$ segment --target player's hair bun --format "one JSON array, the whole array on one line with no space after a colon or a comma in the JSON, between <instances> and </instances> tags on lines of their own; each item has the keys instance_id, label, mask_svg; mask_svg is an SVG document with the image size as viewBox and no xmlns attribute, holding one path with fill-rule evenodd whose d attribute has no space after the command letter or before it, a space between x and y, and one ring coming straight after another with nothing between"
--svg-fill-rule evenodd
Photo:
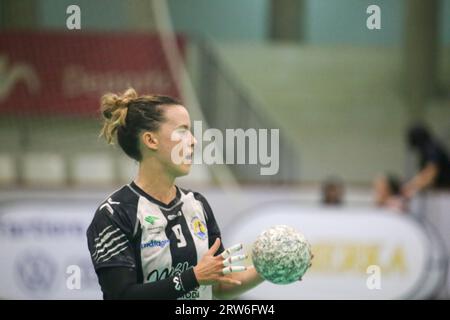
<instances>
[{"instance_id":1,"label":"player's hair bun","mask_svg":"<svg viewBox=\"0 0 450 320\"><path fill-rule=\"evenodd\" d=\"M137 161L141 161L142 157L141 146L138 138L143 130L156 132L165 119L164 114L165 107L182 104L178 101L168 96L160 95L145 95L139 96L134 89L130 88L122 94L107 93L101 99L101 113L103 117L103 126L100 133L110 145L115 141L129 157Z\"/></svg>"},{"instance_id":2,"label":"player's hair bun","mask_svg":"<svg viewBox=\"0 0 450 320\"><path fill-rule=\"evenodd\" d=\"M104 118L104 123L100 135L104 137L108 143L112 144L116 134L119 127L126 127L126 119L128 110L128 106L131 101L138 98L138 94L134 89L130 88L121 95L110 93L103 95L101 99L101 112Z\"/></svg>"}]
</instances>

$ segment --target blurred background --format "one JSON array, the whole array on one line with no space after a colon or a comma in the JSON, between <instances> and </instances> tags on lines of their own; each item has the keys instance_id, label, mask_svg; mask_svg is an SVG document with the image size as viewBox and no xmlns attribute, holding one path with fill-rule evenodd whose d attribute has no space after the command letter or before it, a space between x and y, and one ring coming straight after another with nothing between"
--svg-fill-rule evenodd
<instances>
[{"instance_id":1,"label":"blurred background","mask_svg":"<svg viewBox=\"0 0 450 320\"><path fill-rule=\"evenodd\" d=\"M227 0L136 0L130 1L0 0L0 244L3 260L0 264L0 297L8 299L76 299L101 297L86 247L85 230L99 203L110 193L133 179L138 165L97 137L100 129L99 99L106 91L121 92L131 85L140 93L165 93L180 98L190 110L192 120L201 120L204 128L280 129L278 174L267 176L259 175L261 165L194 165L190 175L179 180L180 185L202 192L212 205L226 244L245 238L248 227L257 234L275 222L297 225L315 247L315 264L301 284L270 288L274 296L267 295L268 283L244 297L260 299L340 299L450 299L450 283L447 276L450 241L450 192L448 151L450 147L450 0L338 0ZM428 145L420 149L411 142L411 126L426 128ZM81 266L82 288L68 288L69 265ZM371 4L380 8L380 29L370 30L367 25ZM69 30L68 24L71 4L79 7L81 29ZM371 288L369 266L380 266L381 288Z\"/></svg>"}]
</instances>

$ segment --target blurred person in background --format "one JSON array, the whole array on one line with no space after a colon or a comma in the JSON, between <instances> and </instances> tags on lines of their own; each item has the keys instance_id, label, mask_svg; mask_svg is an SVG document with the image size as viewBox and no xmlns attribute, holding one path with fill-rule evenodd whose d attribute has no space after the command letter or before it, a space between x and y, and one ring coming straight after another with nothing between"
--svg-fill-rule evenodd
<instances>
[{"instance_id":1,"label":"blurred person in background","mask_svg":"<svg viewBox=\"0 0 450 320\"><path fill-rule=\"evenodd\" d=\"M232 262L244 260L246 255L230 255L243 247L224 250L221 240L221 234L213 213L206 199L200 193L179 188L175 184L175 179L190 172L193 149L196 142L191 132L191 121L188 111L181 103L167 96L139 96L132 88L122 95L108 94L102 97L102 114L104 118L104 125L101 133L109 143L117 141L122 150L131 158L139 162L139 169L136 179L113 193L99 206L87 231L88 245L94 267L105 299L193 299L232 298L263 282L254 267L230 266ZM182 143L182 162L174 161L173 150Z\"/></svg>"},{"instance_id":2,"label":"blurred person in background","mask_svg":"<svg viewBox=\"0 0 450 320\"><path fill-rule=\"evenodd\" d=\"M384 174L379 176L375 179L373 184L374 200L376 206L397 212L405 212L407 208L405 200L401 193L401 182L399 178L394 175L390 174Z\"/></svg>"},{"instance_id":3,"label":"blurred person in background","mask_svg":"<svg viewBox=\"0 0 450 320\"><path fill-rule=\"evenodd\" d=\"M336 177L328 177L322 184L321 193L322 191L322 198L321 200L322 204L329 206L338 206L342 205L343 201L344 193L344 186L342 180Z\"/></svg>"},{"instance_id":4,"label":"blurred person in background","mask_svg":"<svg viewBox=\"0 0 450 320\"><path fill-rule=\"evenodd\" d=\"M448 153L443 146L431 133L423 124L417 124L410 128L407 135L407 142L409 147L414 151L418 153L419 159L419 165L420 169L412 179L405 184L402 189L402 192L405 197L410 198L419 192L427 188L438 189L446 189L450 190L450 162Z\"/></svg>"}]
</instances>

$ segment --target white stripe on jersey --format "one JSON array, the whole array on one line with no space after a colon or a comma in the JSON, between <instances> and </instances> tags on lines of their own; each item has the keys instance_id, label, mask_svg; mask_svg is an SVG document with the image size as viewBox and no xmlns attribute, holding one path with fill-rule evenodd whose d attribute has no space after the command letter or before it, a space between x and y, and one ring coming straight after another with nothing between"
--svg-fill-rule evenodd
<instances>
[{"instance_id":1,"label":"white stripe on jersey","mask_svg":"<svg viewBox=\"0 0 450 320\"><path fill-rule=\"evenodd\" d=\"M102 262L105 262L109 260L114 256L118 254L128 248L126 246L124 247L110 256L109 258L103 260Z\"/></svg>"},{"instance_id":2,"label":"white stripe on jersey","mask_svg":"<svg viewBox=\"0 0 450 320\"><path fill-rule=\"evenodd\" d=\"M123 234L119 236L114 238L109 242L104 245L100 250L98 248L92 255L94 259L96 259L98 255L104 251L109 247L116 241L126 236Z\"/></svg>"},{"instance_id":3,"label":"white stripe on jersey","mask_svg":"<svg viewBox=\"0 0 450 320\"><path fill-rule=\"evenodd\" d=\"M103 246L104 243L110 239L113 234L121 230L118 228L114 229L116 230L110 232L105 235L104 236L101 240L101 241L96 244L95 246L96 250L102 246Z\"/></svg>"},{"instance_id":4,"label":"white stripe on jersey","mask_svg":"<svg viewBox=\"0 0 450 320\"><path fill-rule=\"evenodd\" d=\"M111 225L108 226L104 229L103 230L99 235L98 237L94 239L94 242L97 242L100 238L101 237L102 237L105 232L113 226Z\"/></svg>"},{"instance_id":5,"label":"white stripe on jersey","mask_svg":"<svg viewBox=\"0 0 450 320\"><path fill-rule=\"evenodd\" d=\"M127 244L128 240L126 240L123 242L118 244L113 248L106 253L100 256L95 260L98 262L100 262L101 259L113 253L121 246L125 244ZM125 247L123 249L126 249L126 245ZM106 261L105 259L103 262ZM116 254L118 253L117 251ZM124 250L120 250L122 251Z\"/></svg>"}]
</instances>

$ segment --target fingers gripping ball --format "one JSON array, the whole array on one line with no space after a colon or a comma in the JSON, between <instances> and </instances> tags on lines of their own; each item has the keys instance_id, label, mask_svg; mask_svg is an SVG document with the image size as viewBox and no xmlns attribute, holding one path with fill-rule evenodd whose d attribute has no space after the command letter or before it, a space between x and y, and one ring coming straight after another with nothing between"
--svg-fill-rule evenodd
<instances>
[{"instance_id":1,"label":"fingers gripping ball","mask_svg":"<svg viewBox=\"0 0 450 320\"><path fill-rule=\"evenodd\" d=\"M311 260L311 253L310 246L304 236L291 227L283 225L279 225L270 228L262 233L257 239L253 245L252 250L252 257L253 263L258 273L265 279L276 284L288 284L299 280L309 268Z\"/></svg>"}]
</instances>

